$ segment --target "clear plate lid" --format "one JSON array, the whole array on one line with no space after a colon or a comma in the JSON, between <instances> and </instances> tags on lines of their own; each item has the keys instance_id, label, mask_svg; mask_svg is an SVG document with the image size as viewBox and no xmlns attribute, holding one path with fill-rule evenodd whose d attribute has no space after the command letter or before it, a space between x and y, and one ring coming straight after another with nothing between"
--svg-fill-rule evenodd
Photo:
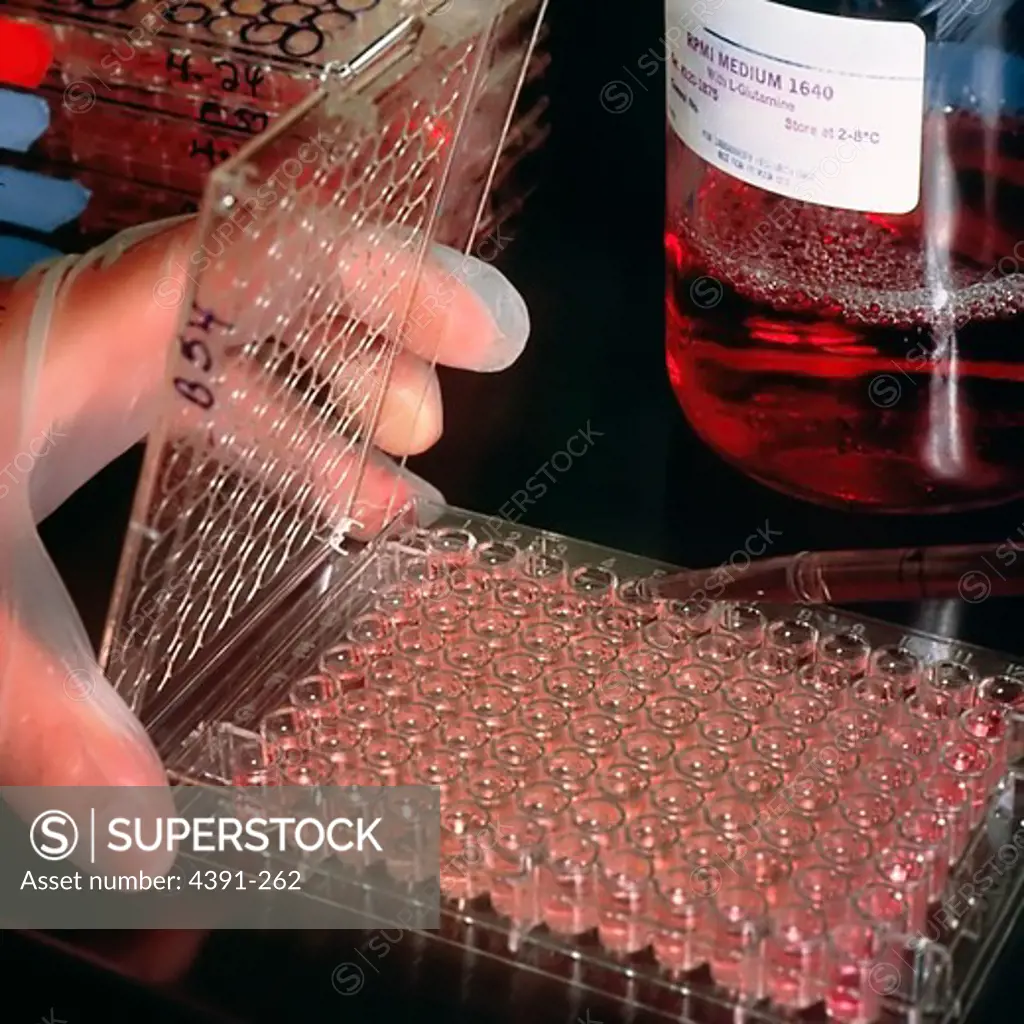
<instances>
[{"instance_id":1,"label":"clear plate lid","mask_svg":"<svg viewBox=\"0 0 1024 1024\"><path fill-rule=\"evenodd\" d=\"M143 721L149 704L165 701L247 623L305 565L328 550L345 559L402 504L401 486L382 473L372 441L379 425L384 391L412 317L436 308L442 291L423 271L424 252L438 237L467 249L478 226L545 5L541 2L424 3L373 4L375 39L357 50L341 51L319 88L210 176L191 253L156 284L155 301L180 306L180 327L167 364L165 413L150 435L101 654L103 668Z\"/></svg>"}]
</instances>

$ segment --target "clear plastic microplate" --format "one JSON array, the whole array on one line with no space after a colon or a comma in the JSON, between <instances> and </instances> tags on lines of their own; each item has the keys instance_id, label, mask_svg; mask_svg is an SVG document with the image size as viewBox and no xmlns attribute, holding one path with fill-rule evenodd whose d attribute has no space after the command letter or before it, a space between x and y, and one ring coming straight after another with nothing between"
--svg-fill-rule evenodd
<instances>
[{"instance_id":1,"label":"clear plastic microplate","mask_svg":"<svg viewBox=\"0 0 1024 1024\"><path fill-rule=\"evenodd\" d=\"M431 784L441 791L443 928L434 938L678 1019L703 1022L740 1009L749 1020L954 1021L964 1018L1020 911L1024 831L1014 799L1013 768L1021 754L1018 670L995 655L828 610L735 606L651 607L633 581L664 568L641 559L450 508L407 510L355 560L326 555L260 630L200 677L190 699L165 705L153 725L176 778L205 784ZM370 873L344 905L365 907L379 884Z\"/></svg>"}]
</instances>

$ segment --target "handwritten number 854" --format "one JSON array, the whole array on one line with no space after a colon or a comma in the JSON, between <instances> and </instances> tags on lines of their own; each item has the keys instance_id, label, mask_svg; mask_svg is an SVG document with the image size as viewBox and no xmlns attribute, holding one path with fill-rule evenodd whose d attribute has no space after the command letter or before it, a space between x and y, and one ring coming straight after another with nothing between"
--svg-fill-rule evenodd
<instances>
[{"instance_id":1,"label":"handwritten number 854","mask_svg":"<svg viewBox=\"0 0 1024 1024\"><path fill-rule=\"evenodd\" d=\"M213 369L214 359L209 347L203 339L179 336L179 349L182 356L202 373L207 374ZM188 380L182 377L176 377L173 382L176 391L187 400L204 410L210 410L215 402L214 396L209 387L200 382ZM214 323L223 328L230 330L232 326L222 321L211 311L205 310L194 303L189 320L189 328L208 332Z\"/></svg>"}]
</instances>

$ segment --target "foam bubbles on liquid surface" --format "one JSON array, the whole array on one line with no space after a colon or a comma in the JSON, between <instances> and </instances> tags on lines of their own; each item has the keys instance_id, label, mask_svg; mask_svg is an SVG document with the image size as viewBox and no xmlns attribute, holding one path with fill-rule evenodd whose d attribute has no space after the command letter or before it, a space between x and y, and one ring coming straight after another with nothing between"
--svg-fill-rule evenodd
<instances>
[{"instance_id":1,"label":"foam bubbles on liquid surface","mask_svg":"<svg viewBox=\"0 0 1024 1024\"><path fill-rule=\"evenodd\" d=\"M803 312L838 316L851 323L883 327L960 326L968 322L1004 319L1024 312L1024 265L1011 256L987 268L957 256L940 243L927 252L919 226L901 232L881 218L853 211L837 210L774 196L718 176L706 186L699 205L700 216L681 231L682 239L704 269L703 274L717 278L747 299L787 313Z\"/></svg>"}]
</instances>

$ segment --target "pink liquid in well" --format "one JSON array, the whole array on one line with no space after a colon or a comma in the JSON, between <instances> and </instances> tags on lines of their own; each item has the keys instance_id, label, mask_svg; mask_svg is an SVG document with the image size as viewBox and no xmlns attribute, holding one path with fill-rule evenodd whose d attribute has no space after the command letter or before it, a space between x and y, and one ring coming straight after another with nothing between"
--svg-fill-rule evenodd
<instances>
[{"instance_id":1,"label":"pink liquid in well","mask_svg":"<svg viewBox=\"0 0 1024 1024\"><path fill-rule=\"evenodd\" d=\"M768 948L765 980L767 996L777 1004L795 1010L805 1009L817 1003L821 998L824 942L816 951L804 951L782 948L776 943L771 943Z\"/></svg>"},{"instance_id":2,"label":"pink liquid in well","mask_svg":"<svg viewBox=\"0 0 1024 1024\"><path fill-rule=\"evenodd\" d=\"M763 969L760 951L751 948L744 938L736 936L716 938L711 944L708 962L714 982L721 987L738 996L745 997L760 997L763 987L761 976Z\"/></svg>"},{"instance_id":3,"label":"pink liquid in well","mask_svg":"<svg viewBox=\"0 0 1024 1024\"><path fill-rule=\"evenodd\" d=\"M541 898L541 912L543 920L553 932L567 936L581 935L597 926L598 918L597 909L591 894L580 894L553 884L549 884L542 889Z\"/></svg>"},{"instance_id":4,"label":"pink liquid in well","mask_svg":"<svg viewBox=\"0 0 1024 1024\"><path fill-rule=\"evenodd\" d=\"M651 928L650 923L630 912L607 908L599 911L597 929L599 939L605 948L614 954L627 955L639 952L650 944Z\"/></svg>"},{"instance_id":5,"label":"pink liquid in well","mask_svg":"<svg viewBox=\"0 0 1024 1024\"><path fill-rule=\"evenodd\" d=\"M505 541L425 536L422 558L318 658L320 675L298 675L289 692L295 704L267 714L259 742L230 765L240 784L274 785L295 758L328 764L335 780L438 785L442 799L442 886L447 900L489 899L493 911L520 930L543 924L554 935L595 940L616 958L650 951L662 970L680 975L708 966L717 985L797 1012L820 1002L841 1024L872 1024L880 1003L868 979L879 961L873 949L836 945L834 934L866 920L853 901L871 883L902 888L913 924L942 889L947 871L969 840L975 800L988 794L990 754L1004 710L952 722L962 749L952 750L918 722L920 707L944 706L975 707L974 690L955 677L944 690L931 668L897 648L873 650L860 637L842 632L823 634L807 621L768 621L759 609L647 602L642 592L604 566L569 564L554 552L540 560ZM821 918L823 934L799 936L782 925L795 903ZM516 829L534 845L498 850L487 843Z\"/></svg>"},{"instance_id":6,"label":"pink liquid in well","mask_svg":"<svg viewBox=\"0 0 1024 1024\"><path fill-rule=\"evenodd\" d=\"M827 931L827 923L825 915L802 900L787 901L775 908L771 923L771 931L765 945L765 979L766 993L776 1004L795 1010L803 1010L819 1001L823 980Z\"/></svg>"},{"instance_id":7,"label":"pink liquid in well","mask_svg":"<svg viewBox=\"0 0 1024 1024\"><path fill-rule=\"evenodd\" d=\"M843 965L833 970L828 982L825 993L825 1005L830 1018L842 1024L869 1024L878 1019L880 1008L880 998L872 989L865 970L856 965Z\"/></svg>"},{"instance_id":8,"label":"pink liquid in well","mask_svg":"<svg viewBox=\"0 0 1024 1024\"><path fill-rule=\"evenodd\" d=\"M537 898L537 879L531 875L506 875L500 874L492 877L490 892L491 902L496 912L516 924L522 923L531 924L535 915L535 906Z\"/></svg>"},{"instance_id":9,"label":"pink liquid in well","mask_svg":"<svg viewBox=\"0 0 1024 1024\"><path fill-rule=\"evenodd\" d=\"M711 930L711 907L709 901L694 896L691 870L684 867L668 867L660 873L654 884L654 892L650 902L651 938L655 955L661 965L672 972L688 972L703 966L708 959Z\"/></svg>"},{"instance_id":10,"label":"pink liquid in well","mask_svg":"<svg viewBox=\"0 0 1024 1024\"><path fill-rule=\"evenodd\" d=\"M656 926L652 930L652 943L654 953L660 965L669 971L683 973L693 971L707 964L707 945L705 940L687 931Z\"/></svg>"}]
</instances>

